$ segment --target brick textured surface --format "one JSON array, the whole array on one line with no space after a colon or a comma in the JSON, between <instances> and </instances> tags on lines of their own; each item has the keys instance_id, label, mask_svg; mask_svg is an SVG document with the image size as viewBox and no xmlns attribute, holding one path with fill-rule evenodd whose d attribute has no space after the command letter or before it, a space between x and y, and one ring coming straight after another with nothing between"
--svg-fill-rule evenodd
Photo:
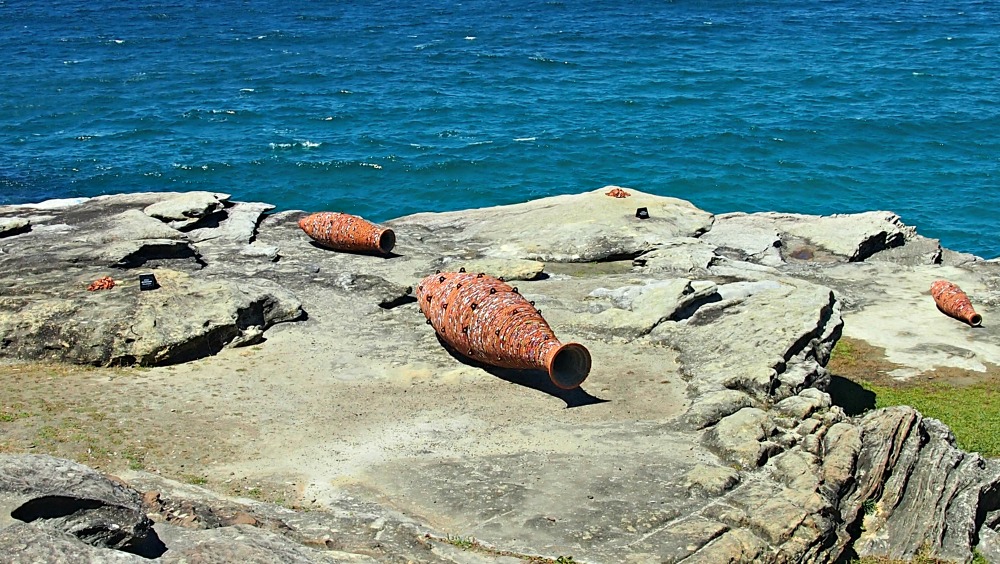
<instances>
[{"instance_id":1,"label":"brick textured surface","mask_svg":"<svg viewBox=\"0 0 1000 564\"><path fill-rule=\"evenodd\" d=\"M518 293L517 289L498 279L481 273L453 272L439 273L423 278L416 291L420 308L441 338L459 353L479 362L505 368L547 370L557 386L567 388L576 387L586 377L590 367L590 355L583 346L576 344L562 345L537 308ZM569 365L566 371L553 367L557 357L566 349L573 350L565 355Z\"/></svg>"}]
</instances>

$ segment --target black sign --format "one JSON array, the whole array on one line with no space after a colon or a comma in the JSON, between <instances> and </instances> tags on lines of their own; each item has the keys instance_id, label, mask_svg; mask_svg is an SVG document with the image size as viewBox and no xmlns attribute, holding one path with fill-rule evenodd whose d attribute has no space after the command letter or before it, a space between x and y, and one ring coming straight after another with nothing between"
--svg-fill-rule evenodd
<instances>
[{"instance_id":1,"label":"black sign","mask_svg":"<svg viewBox=\"0 0 1000 564\"><path fill-rule=\"evenodd\" d=\"M159 285L156 280L154 274L139 274L139 283L140 291L144 291L153 290L159 288Z\"/></svg>"},{"instance_id":2,"label":"black sign","mask_svg":"<svg viewBox=\"0 0 1000 564\"><path fill-rule=\"evenodd\" d=\"M640 219L647 219L650 217L647 208L643 207L636 209L636 212L635 217L639 218Z\"/></svg>"}]
</instances>

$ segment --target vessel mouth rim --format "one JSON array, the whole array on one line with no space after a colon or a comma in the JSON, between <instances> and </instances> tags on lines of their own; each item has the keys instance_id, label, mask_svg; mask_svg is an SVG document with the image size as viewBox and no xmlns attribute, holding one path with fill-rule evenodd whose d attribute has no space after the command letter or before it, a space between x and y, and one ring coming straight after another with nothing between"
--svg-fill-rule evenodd
<instances>
[{"instance_id":1,"label":"vessel mouth rim","mask_svg":"<svg viewBox=\"0 0 1000 564\"><path fill-rule=\"evenodd\" d=\"M548 366L548 371L550 379L554 385L561 389L574 389L580 386L588 376L592 366L591 356L587 348L578 343L568 343L560 346L552 356Z\"/></svg>"},{"instance_id":2,"label":"vessel mouth rim","mask_svg":"<svg viewBox=\"0 0 1000 564\"><path fill-rule=\"evenodd\" d=\"M380 252L384 254L389 254L395 246L396 238L393 229L386 228L378 235L377 245Z\"/></svg>"}]
</instances>

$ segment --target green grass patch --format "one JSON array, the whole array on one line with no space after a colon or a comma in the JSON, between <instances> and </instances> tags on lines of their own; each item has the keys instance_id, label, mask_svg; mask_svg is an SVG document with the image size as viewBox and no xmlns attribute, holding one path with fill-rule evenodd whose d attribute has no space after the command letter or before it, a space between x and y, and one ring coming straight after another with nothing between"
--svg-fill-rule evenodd
<instances>
[{"instance_id":1,"label":"green grass patch","mask_svg":"<svg viewBox=\"0 0 1000 564\"><path fill-rule=\"evenodd\" d=\"M892 377L892 372L901 367L886 359L884 350L861 340L844 337L833 347L827 367L833 375L829 391L834 403L842 407L848 415L860 415L870 410L897 405L908 405L917 409L923 416L940 420L952 430L959 448L993 458L1000 456L1000 368L990 365L982 372L952 368L938 368L905 380Z\"/></svg>"},{"instance_id":2,"label":"green grass patch","mask_svg":"<svg viewBox=\"0 0 1000 564\"><path fill-rule=\"evenodd\" d=\"M830 362L847 364L848 365L854 365L857 361L857 352L855 351L855 347L849 339L840 339L835 345L831 352L830 358Z\"/></svg>"},{"instance_id":3,"label":"green grass patch","mask_svg":"<svg viewBox=\"0 0 1000 564\"><path fill-rule=\"evenodd\" d=\"M185 474L181 476L181 477L184 482L194 485L202 486L207 484L208 480L206 477L192 474Z\"/></svg>"},{"instance_id":4,"label":"green grass patch","mask_svg":"<svg viewBox=\"0 0 1000 564\"><path fill-rule=\"evenodd\" d=\"M959 448L989 457L1000 457L1000 392L991 385L984 383L960 387L934 382L906 387L891 387L862 382L862 386L875 394L875 407L880 408L898 405L914 406L924 416L940 420L950 427L955 435Z\"/></svg>"},{"instance_id":5,"label":"green grass patch","mask_svg":"<svg viewBox=\"0 0 1000 564\"><path fill-rule=\"evenodd\" d=\"M31 416L31 414L25 411L8 411L0 410L0 422L13 422L19 419L27 418Z\"/></svg>"},{"instance_id":6,"label":"green grass patch","mask_svg":"<svg viewBox=\"0 0 1000 564\"><path fill-rule=\"evenodd\" d=\"M940 367L906 379L893 378L894 371L902 367L889 361L885 355L885 351L862 340L843 337L834 347L827 367L833 374L829 390L834 403L842 407L848 415L860 415L872 409L901 405L912 406L924 416L940 420L953 431L958 448L993 458L1000 457L1000 367L988 364L985 371L974 371L950 367Z\"/></svg>"}]
</instances>

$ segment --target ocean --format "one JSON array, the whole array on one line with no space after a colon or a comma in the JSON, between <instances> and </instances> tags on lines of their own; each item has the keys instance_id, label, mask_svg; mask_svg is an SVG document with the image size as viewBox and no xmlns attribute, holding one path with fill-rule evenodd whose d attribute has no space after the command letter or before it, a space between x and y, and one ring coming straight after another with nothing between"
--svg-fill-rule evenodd
<instances>
[{"instance_id":1,"label":"ocean","mask_svg":"<svg viewBox=\"0 0 1000 564\"><path fill-rule=\"evenodd\" d=\"M121 192L206 190L230 193L235 200L269 202L282 209L346 211L379 221L411 213L489 206L616 185L685 199L710 212L773 211L822 214L893 210L925 236L938 238L949 248L991 258L1000 255L1000 1L927 0L872 2L866 0L540 1L471 0L459 2L192 0L114 2L107 0L0 0L0 205Z\"/></svg>"}]
</instances>

